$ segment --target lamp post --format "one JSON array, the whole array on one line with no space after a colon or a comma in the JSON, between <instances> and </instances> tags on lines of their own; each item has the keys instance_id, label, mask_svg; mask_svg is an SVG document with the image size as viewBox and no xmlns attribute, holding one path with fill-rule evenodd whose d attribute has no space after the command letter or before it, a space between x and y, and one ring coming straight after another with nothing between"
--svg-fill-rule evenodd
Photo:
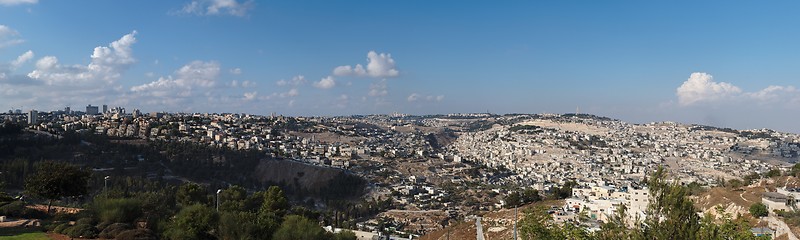
<instances>
[{"instance_id":1,"label":"lamp post","mask_svg":"<svg viewBox=\"0 0 800 240\"><path fill-rule=\"evenodd\" d=\"M104 192L107 192L107 183L110 178L110 176L105 176L104 179Z\"/></svg>"},{"instance_id":2,"label":"lamp post","mask_svg":"<svg viewBox=\"0 0 800 240\"><path fill-rule=\"evenodd\" d=\"M521 199L521 195L519 193L519 181L515 181L517 182L517 189L518 197L517 201L513 204L515 204L514 211L514 223L513 236L513 240L517 240L517 230L518 210L518 206ZM514 165L514 170L516 173L517 169L517 163L515 157L514 159L512 154L512 161Z\"/></svg>"},{"instance_id":3,"label":"lamp post","mask_svg":"<svg viewBox=\"0 0 800 240\"><path fill-rule=\"evenodd\" d=\"M216 211L219 211L219 203L220 205L219 198L219 194L220 194L222 190L220 189L219 188L216 192Z\"/></svg>"}]
</instances>

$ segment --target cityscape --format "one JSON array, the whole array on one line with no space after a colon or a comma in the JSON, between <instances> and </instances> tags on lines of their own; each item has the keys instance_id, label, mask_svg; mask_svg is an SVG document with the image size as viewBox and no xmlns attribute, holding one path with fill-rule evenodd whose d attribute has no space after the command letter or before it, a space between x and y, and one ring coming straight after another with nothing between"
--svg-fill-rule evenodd
<instances>
[{"instance_id":1,"label":"cityscape","mask_svg":"<svg viewBox=\"0 0 800 240\"><path fill-rule=\"evenodd\" d=\"M800 234L800 110L799 71L797 2L556 2L516 2L340 1L318 2L236 0L100 1L0 0L0 239L29 240L73 239L168 240L358 240L543 239L547 240L756 239L797 239Z\"/></svg>"}]
</instances>

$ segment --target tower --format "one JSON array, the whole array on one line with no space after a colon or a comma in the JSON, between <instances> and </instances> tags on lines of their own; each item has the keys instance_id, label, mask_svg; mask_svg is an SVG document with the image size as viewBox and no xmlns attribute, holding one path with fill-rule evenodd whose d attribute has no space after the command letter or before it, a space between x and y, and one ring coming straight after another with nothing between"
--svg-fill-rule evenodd
<instances>
[{"instance_id":1,"label":"tower","mask_svg":"<svg viewBox=\"0 0 800 240\"><path fill-rule=\"evenodd\" d=\"M28 113L28 124L30 125L34 125L38 124L38 111L34 110L30 110Z\"/></svg>"}]
</instances>

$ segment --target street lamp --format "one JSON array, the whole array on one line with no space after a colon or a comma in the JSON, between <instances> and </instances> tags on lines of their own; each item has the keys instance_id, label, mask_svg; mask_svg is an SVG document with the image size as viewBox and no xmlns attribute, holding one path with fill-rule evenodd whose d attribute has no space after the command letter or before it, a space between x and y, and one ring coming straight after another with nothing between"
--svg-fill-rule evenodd
<instances>
[{"instance_id":1,"label":"street lamp","mask_svg":"<svg viewBox=\"0 0 800 240\"><path fill-rule=\"evenodd\" d=\"M110 176L105 176L104 179L104 192L107 192L107 183L110 178Z\"/></svg>"},{"instance_id":2,"label":"street lamp","mask_svg":"<svg viewBox=\"0 0 800 240\"><path fill-rule=\"evenodd\" d=\"M515 204L514 211L514 223L513 236L513 240L517 240L517 230L518 210L517 210L520 200L521 202L521 196L519 193L519 181L515 181L517 182L517 187L516 185L518 197L516 202L513 204ZM516 173L517 169L517 162L515 158L514 158L512 153L512 161L514 165L514 170Z\"/></svg>"},{"instance_id":3,"label":"street lamp","mask_svg":"<svg viewBox=\"0 0 800 240\"><path fill-rule=\"evenodd\" d=\"M221 193L222 189L218 189L216 192L216 210L219 211L219 194Z\"/></svg>"}]
</instances>

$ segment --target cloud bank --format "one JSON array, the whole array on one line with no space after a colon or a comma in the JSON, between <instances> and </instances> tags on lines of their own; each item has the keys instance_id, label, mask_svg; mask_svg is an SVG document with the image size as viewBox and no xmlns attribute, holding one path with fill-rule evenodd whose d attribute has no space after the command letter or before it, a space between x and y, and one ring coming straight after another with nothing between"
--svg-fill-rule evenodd
<instances>
[{"instance_id":1,"label":"cloud bank","mask_svg":"<svg viewBox=\"0 0 800 240\"><path fill-rule=\"evenodd\" d=\"M726 103L749 104L773 104L791 107L800 107L800 91L793 86L769 86L763 89L753 92L745 92L739 87L727 82L718 82L714 81L713 76L707 73L696 72L691 74L689 78L676 89L676 94L679 105L684 107L700 105L710 105Z\"/></svg>"},{"instance_id":2,"label":"cloud bank","mask_svg":"<svg viewBox=\"0 0 800 240\"><path fill-rule=\"evenodd\" d=\"M361 77L384 78L390 78L399 76L399 72L396 68L394 59L392 59L391 54L385 53L377 53L374 51L369 51L367 55L367 63L366 68L360 64L356 64L355 67L349 65L339 66L333 69L333 74L336 76L356 76Z\"/></svg>"}]
</instances>

